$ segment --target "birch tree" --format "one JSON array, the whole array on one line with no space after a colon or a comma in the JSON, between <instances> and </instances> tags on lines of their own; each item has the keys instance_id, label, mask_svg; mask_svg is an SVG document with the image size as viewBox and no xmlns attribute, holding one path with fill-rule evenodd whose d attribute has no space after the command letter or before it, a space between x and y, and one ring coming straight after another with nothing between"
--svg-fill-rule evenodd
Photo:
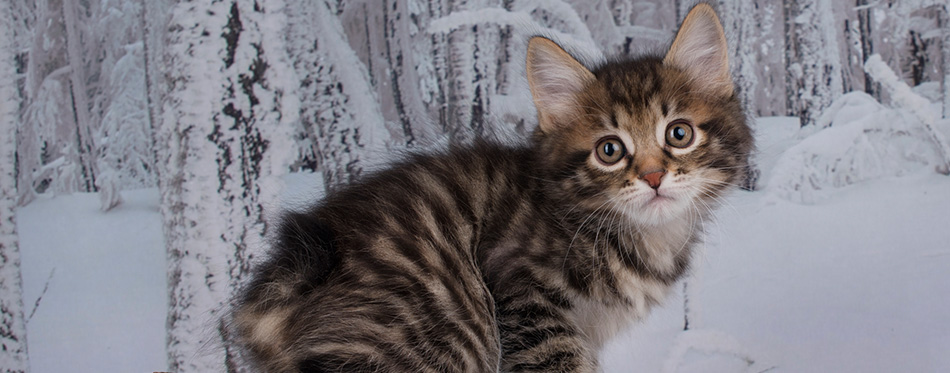
<instances>
[{"instance_id":1,"label":"birch tree","mask_svg":"<svg viewBox=\"0 0 950 373\"><path fill-rule=\"evenodd\" d=\"M753 106L757 115L766 116L785 115L787 110L785 98L787 88L784 83L786 72L784 61L784 40L782 33L784 25L780 3L769 1L755 0L755 7L753 11L757 14L757 24L752 30L755 36L744 41L756 56L753 63L757 72L757 88L754 95L755 99ZM739 69L739 73L744 74L746 67ZM746 11L740 8L740 12Z\"/></svg>"},{"instance_id":2,"label":"birch tree","mask_svg":"<svg viewBox=\"0 0 950 373\"><path fill-rule=\"evenodd\" d=\"M168 257L169 308L167 349L169 369L178 372L239 371L242 364L239 353L232 350L223 314L228 300L243 281L265 229L264 206L275 206L280 176L287 167L292 149L290 123L295 120L298 107L291 93L296 88L286 56L279 25L284 24L282 3L278 1L232 1L179 1L170 9L171 20L164 52L168 90L163 100L162 119L157 138L163 149L159 153L163 181L160 185L161 205ZM216 326L217 333L207 333L208 326Z\"/></svg>"},{"instance_id":3,"label":"birch tree","mask_svg":"<svg viewBox=\"0 0 950 373\"><path fill-rule=\"evenodd\" d=\"M295 168L304 168L318 170L322 173L324 185L328 190L351 181L362 173L366 159L374 151L382 151L381 141L385 137L384 122L375 93L364 65L349 45L334 4L327 1L321 0L308 2L294 2L287 7L288 28L287 35L287 44L299 85L297 94L301 101L300 121L296 135L298 153Z\"/></svg>"},{"instance_id":4,"label":"birch tree","mask_svg":"<svg viewBox=\"0 0 950 373\"><path fill-rule=\"evenodd\" d=\"M35 4L35 25L28 50L23 99L26 105L23 115L23 124L17 133L17 169L19 204L25 204L32 200L36 194L45 192L68 193L79 190L78 147L75 143L76 124L71 107L68 74L70 70L66 58L66 34L62 11L62 3L56 0L37 0Z\"/></svg>"},{"instance_id":5,"label":"birch tree","mask_svg":"<svg viewBox=\"0 0 950 373\"><path fill-rule=\"evenodd\" d=\"M459 29L448 33L446 40L447 83L445 87L446 95L447 116L443 124L451 138L461 141L486 133L486 119L491 106L491 100L496 93L497 69L502 63L499 59L500 46L504 47L501 40L500 27L496 24L479 24L467 29ZM500 6L500 1L486 0L470 0L468 1L447 1L443 6L443 12L468 9L475 9L489 6L496 7Z\"/></svg>"},{"instance_id":6,"label":"birch tree","mask_svg":"<svg viewBox=\"0 0 950 373\"><path fill-rule=\"evenodd\" d=\"M78 160L80 189L84 191L96 191L97 160L97 151L94 135L96 125L91 115L91 106L88 95L90 91L88 86L87 65L83 40L86 33L81 30L81 26L90 21L84 16L86 12L79 9L82 5L79 1L62 0L63 11L62 15L65 28L68 73L71 96L72 111L75 119L75 138L76 156Z\"/></svg>"},{"instance_id":7,"label":"birch tree","mask_svg":"<svg viewBox=\"0 0 950 373\"><path fill-rule=\"evenodd\" d=\"M439 40L429 38L422 32L437 2L414 0L389 0L379 1L356 0L346 2L345 8L337 8L338 16L353 50L366 66L369 80L376 92L392 143L397 146L414 147L428 142L428 128L436 118L441 122L439 111L444 109L444 97L440 99L442 93L434 64L441 52Z\"/></svg>"},{"instance_id":8,"label":"birch tree","mask_svg":"<svg viewBox=\"0 0 950 373\"><path fill-rule=\"evenodd\" d=\"M94 153L97 170L96 185L100 198L102 210L108 210L120 203L122 190L149 187L156 185L151 131L147 107L143 34L143 3L132 0L102 1L92 8L89 27L95 39L94 53L98 55L94 64L95 74L91 116L97 123L94 134L96 148Z\"/></svg>"},{"instance_id":9,"label":"birch tree","mask_svg":"<svg viewBox=\"0 0 950 373\"><path fill-rule=\"evenodd\" d=\"M26 331L22 297L22 283L20 269L20 258L15 217L17 200L16 185L16 128L18 124L21 99L16 75L18 71L16 59L18 50L14 36L23 32L14 28L19 24L14 18L11 7L1 7L0 12L0 370L7 372L26 372L28 368Z\"/></svg>"},{"instance_id":10,"label":"birch tree","mask_svg":"<svg viewBox=\"0 0 950 373\"><path fill-rule=\"evenodd\" d=\"M171 7L175 0L153 0L145 1L141 14L142 18L143 36L142 40L144 63L143 68L146 90L146 102L148 121L152 138L152 143L158 144L158 135L162 120L163 101L167 91L167 83L165 79L164 58L165 44ZM154 162L157 181L160 185L163 181L159 173L163 170L158 163L160 147L152 147L152 156Z\"/></svg>"},{"instance_id":11,"label":"birch tree","mask_svg":"<svg viewBox=\"0 0 950 373\"><path fill-rule=\"evenodd\" d=\"M823 110L829 106L831 102L843 93L840 56L838 46L838 39L830 0L795 0L786 2L784 10L786 30L787 106L789 115L799 116L803 126L813 124Z\"/></svg>"},{"instance_id":12,"label":"birch tree","mask_svg":"<svg viewBox=\"0 0 950 373\"><path fill-rule=\"evenodd\" d=\"M123 188L136 188L154 184L152 177L153 166L136 154L146 152L149 144L143 107L141 28L137 15L141 12L142 2L134 0L75 1L37 0L35 4L37 22L32 31L32 42L21 59L27 65L23 96L25 101L24 124L18 133L18 170L20 204L29 202L36 193L63 194L77 191L90 192L103 188L103 208L108 209L119 201L117 191ZM18 0L13 8L21 7Z\"/></svg>"},{"instance_id":13,"label":"birch tree","mask_svg":"<svg viewBox=\"0 0 950 373\"><path fill-rule=\"evenodd\" d=\"M724 30L726 34L730 48L730 65L732 77L736 82L738 95L746 110L750 114L755 112L755 96L758 83L756 64L755 40L757 19L753 0L736 0L734 1L720 1L719 11Z\"/></svg>"},{"instance_id":14,"label":"birch tree","mask_svg":"<svg viewBox=\"0 0 950 373\"><path fill-rule=\"evenodd\" d=\"M941 10L940 26L941 34L941 46L942 68L943 75L941 80L943 101L943 118L950 119L950 4L944 4Z\"/></svg>"},{"instance_id":15,"label":"birch tree","mask_svg":"<svg viewBox=\"0 0 950 373\"><path fill-rule=\"evenodd\" d=\"M371 82L376 89L383 116L390 125L389 131L397 141L408 147L430 144L444 135L455 141L464 141L485 131L486 116L490 111L492 96L504 92L505 85L496 83L504 80L508 39L498 24L477 23L446 33L427 33L429 22L452 13L489 7L501 9L504 4L499 0L436 0L432 1L410 0L386 0L382 2L364 1L348 2L340 15L351 45L366 65Z\"/></svg>"},{"instance_id":16,"label":"birch tree","mask_svg":"<svg viewBox=\"0 0 950 373\"><path fill-rule=\"evenodd\" d=\"M872 8L868 0L856 0L857 17L859 26L861 48L862 64L868 60L866 59L875 53L873 34L874 24L872 21ZM862 71L864 75L864 91L876 99L880 100L880 88L867 73Z\"/></svg>"}]
</instances>

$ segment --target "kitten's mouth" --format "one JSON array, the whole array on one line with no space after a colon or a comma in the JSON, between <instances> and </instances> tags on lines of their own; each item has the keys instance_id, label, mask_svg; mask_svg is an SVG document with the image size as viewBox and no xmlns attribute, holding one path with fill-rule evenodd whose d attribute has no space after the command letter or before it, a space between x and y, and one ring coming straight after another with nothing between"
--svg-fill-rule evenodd
<instances>
[{"instance_id":1,"label":"kitten's mouth","mask_svg":"<svg viewBox=\"0 0 950 373\"><path fill-rule=\"evenodd\" d=\"M644 194L640 194L628 200L640 208L644 208L656 210L664 208L664 206L671 204L679 200L668 194L657 191L653 191L653 193L648 195Z\"/></svg>"},{"instance_id":2,"label":"kitten's mouth","mask_svg":"<svg viewBox=\"0 0 950 373\"><path fill-rule=\"evenodd\" d=\"M679 213L681 207L677 198L659 193L656 193L643 204L641 211L648 217L647 221L655 224L664 222L675 216Z\"/></svg>"},{"instance_id":3,"label":"kitten's mouth","mask_svg":"<svg viewBox=\"0 0 950 373\"><path fill-rule=\"evenodd\" d=\"M660 207L673 202L675 199L669 196L657 193L647 201L646 206L652 206L656 208L660 208Z\"/></svg>"},{"instance_id":4,"label":"kitten's mouth","mask_svg":"<svg viewBox=\"0 0 950 373\"><path fill-rule=\"evenodd\" d=\"M636 194L628 201L630 209L624 209L630 218L641 224L651 225L662 224L680 215L684 208L682 197L675 197L669 194L658 191L651 191L654 193L640 193Z\"/></svg>"}]
</instances>

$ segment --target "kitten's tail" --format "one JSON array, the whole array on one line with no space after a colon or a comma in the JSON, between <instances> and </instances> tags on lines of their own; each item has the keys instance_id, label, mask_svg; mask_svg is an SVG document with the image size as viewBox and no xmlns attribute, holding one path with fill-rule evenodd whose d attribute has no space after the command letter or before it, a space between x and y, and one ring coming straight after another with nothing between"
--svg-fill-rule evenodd
<instances>
[{"instance_id":1,"label":"kitten's tail","mask_svg":"<svg viewBox=\"0 0 950 373\"><path fill-rule=\"evenodd\" d=\"M262 371L275 372L290 372L299 370L295 362L294 341L298 331L293 330L293 317L300 305L299 300L327 281L330 274L339 265L339 257L334 244L334 236L332 230L318 219L314 211L308 212L292 212L284 216L279 226L271 256L261 265L256 268L251 281L240 293L230 317L231 330L235 332L238 342L250 358Z\"/></svg>"}]
</instances>

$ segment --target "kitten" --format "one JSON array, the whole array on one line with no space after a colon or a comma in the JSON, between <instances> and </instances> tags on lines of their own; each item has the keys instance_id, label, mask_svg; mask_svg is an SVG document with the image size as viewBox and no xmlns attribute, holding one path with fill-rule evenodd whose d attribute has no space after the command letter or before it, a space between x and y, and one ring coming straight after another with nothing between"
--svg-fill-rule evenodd
<instances>
[{"instance_id":1,"label":"kitten","mask_svg":"<svg viewBox=\"0 0 950 373\"><path fill-rule=\"evenodd\" d=\"M724 191L741 180L753 142L729 74L725 38L717 16L709 6L701 3L690 12L665 57L650 56L614 61L590 71L552 41L537 36L529 41L526 72L538 114L538 127L525 146L510 146L481 141L435 154L417 155L334 192L310 210L284 216L270 258L256 269L255 276L238 301L232 316L235 331L260 369L271 372L374 371L390 372L597 371L597 351L614 333L635 320L644 318L686 271L703 222Z\"/></svg>"}]
</instances>

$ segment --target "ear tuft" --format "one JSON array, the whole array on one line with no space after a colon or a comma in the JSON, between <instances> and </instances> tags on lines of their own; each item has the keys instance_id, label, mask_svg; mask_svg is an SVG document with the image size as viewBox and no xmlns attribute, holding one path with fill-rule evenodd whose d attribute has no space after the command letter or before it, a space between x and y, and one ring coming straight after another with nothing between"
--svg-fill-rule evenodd
<instances>
[{"instance_id":1,"label":"ear tuft","mask_svg":"<svg viewBox=\"0 0 950 373\"><path fill-rule=\"evenodd\" d=\"M667 54L664 59L664 63L685 70L701 90L717 95L728 96L733 95L734 87L729 71L728 54L728 48L725 35L718 16L710 5L701 3L692 8L683 22Z\"/></svg>"},{"instance_id":2,"label":"ear tuft","mask_svg":"<svg viewBox=\"0 0 950 373\"><path fill-rule=\"evenodd\" d=\"M534 102L538 111L539 128L544 132L549 132L555 128L558 121L563 121L577 111L577 95L584 90L586 86L595 80L594 75L579 62L554 42L544 37L534 37L528 42L527 55L527 77Z\"/></svg>"}]
</instances>

